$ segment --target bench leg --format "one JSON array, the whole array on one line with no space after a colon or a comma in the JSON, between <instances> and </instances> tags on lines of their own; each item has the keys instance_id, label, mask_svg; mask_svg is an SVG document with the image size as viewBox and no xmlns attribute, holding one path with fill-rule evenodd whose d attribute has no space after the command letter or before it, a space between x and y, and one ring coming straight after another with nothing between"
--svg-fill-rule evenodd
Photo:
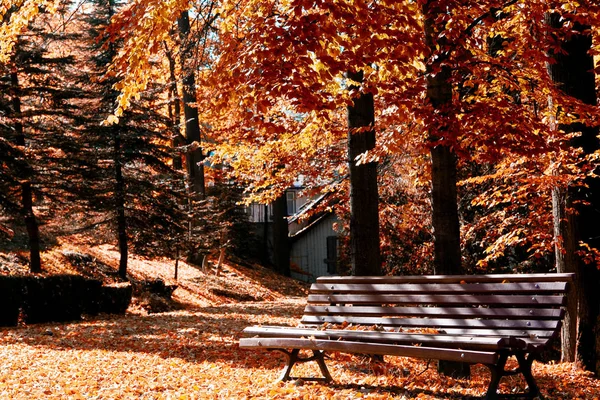
<instances>
[{"instance_id":1,"label":"bench leg","mask_svg":"<svg viewBox=\"0 0 600 400\"><path fill-rule=\"evenodd\" d=\"M492 400L498 399L500 396L497 392L500 380L503 376L507 376L521 374L525 379L529 388L528 392L522 394L518 397L525 397L534 398L540 395L539 389L531 372L531 367L535 357L531 354L527 357L525 353L521 352L515 352L514 356L518 359L519 367L514 370L505 370L506 363L509 355L508 353L501 353L497 364L488 366L491 372L491 378L485 399Z\"/></svg>"},{"instance_id":2,"label":"bench leg","mask_svg":"<svg viewBox=\"0 0 600 400\"><path fill-rule=\"evenodd\" d=\"M288 357L288 361L278 380L279 381L286 381L292 379L298 379L290 376L293 366L297 363L302 363L312 361L316 361L319 366L321 373L324 376L320 378L300 378L304 380L321 380L327 382L329 382L333 380L328 370L324 360L324 352L319 350L312 350L312 356L303 358L299 355L300 349L294 349L290 351L282 349L274 349L284 353Z\"/></svg>"},{"instance_id":3,"label":"bench leg","mask_svg":"<svg viewBox=\"0 0 600 400\"><path fill-rule=\"evenodd\" d=\"M528 358L522 353L520 352L515 355L519 363L519 370L524 377L529 387L529 394L531 398L538 397L540 393L539 389L531 372L531 367L535 357L531 353Z\"/></svg>"},{"instance_id":4,"label":"bench leg","mask_svg":"<svg viewBox=\"0 0 600 400\"><path fill-rule=\"evenodd\" d=\"M491 373L491 379L488 388L486 396L486 400L494 400L498 398L498 394L497 392L500 380L505 374L505 367L508 356L509 355L505 353L501 353L498 361L496 365L487 365Z\"/></svg>"}]
</instances>

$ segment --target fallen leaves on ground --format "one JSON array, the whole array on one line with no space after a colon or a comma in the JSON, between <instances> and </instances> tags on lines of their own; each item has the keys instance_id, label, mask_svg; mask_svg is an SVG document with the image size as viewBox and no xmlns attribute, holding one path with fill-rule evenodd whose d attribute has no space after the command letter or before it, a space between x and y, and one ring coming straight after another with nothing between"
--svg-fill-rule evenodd
<instances>
[{"instance_id":1,"label":"fallen leaves on ground","mask_svg":"<svg viewBox=\"0 0 600 400\"><path fill-rule=\"evenodd\" d=\"M358 356L334 353L326 361L336 383L326 384L300 380L276 383L286 358L278 352L243 350L237 346L243 327L256 324L296 326L305 304L302 286L290 283L288 289L296 287L298 292L294 296L280 292L283 279L265 270L244 268L227 265L221 278L213 277L183 263L175 297L187 307L183 310L147 315L136 309L123 316L104 316L75 323L34 325L0 329L0 399L357 399L461 399L484 395L490 377L487 369L481 365L472 367L472 380L460 380L438 375L433 361L386 357L384 363ZM543 364L535 362L532 371L546 399L600 399L600 382L572 364ZM251 294L264 301L241 302L209 294L207 286L226 284L233 290ZM132 275L153 276L158 273L168 274L161 262L138 259L132 263ZM506 377L501 384L501 392L524 391L526 383L518 377ZM319 376L318 367L311 362L294 367L293 376ZM107 247L94 250L110 264L113 250Z\"/></svg>"},{"instance_id":2,"label":"fallen leaves on ground","mask_svg":"<svg viewBox=\"0 0 600 400\"><path fill-rule=\"evenodd\" d=\"M290 298L270 302L222 305L160 314L107 317L70 324L45 324L0 330L0 399L233 399L347 399L354 398L377 399L429 399L460 398L483 395L490 375L483 366L472 367L473 379L468 381L439 376L432 361L386 357L386 363L374 362L369 359L345 354L332 354L327 363L336 383L326 384L299 381L275 383L284 362L283 357L271 352L240 350L237 343L241 330L249 324L294 324L302 311L304 298ZM534 373L545 397L553 399L591 399L600 397L600 384L572 364L545 365L534 363ZM511 377L504 380L501 389L505 392L524 389L525 383L520 379ZM310 362L295 368L294 375L318 376L318 368Z\"/></svg>"}]
</instances>

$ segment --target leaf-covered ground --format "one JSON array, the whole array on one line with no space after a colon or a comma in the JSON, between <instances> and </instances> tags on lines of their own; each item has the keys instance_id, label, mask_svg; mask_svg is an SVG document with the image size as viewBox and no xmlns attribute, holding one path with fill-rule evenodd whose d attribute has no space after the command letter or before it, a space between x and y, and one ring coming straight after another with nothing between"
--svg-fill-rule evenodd
<instances>
[{"instance_id":1,"label":"leaf-covered ground","mask_svg":"<svg viewBox=\"0 0 600 400\"><path fill-rule=\"evenodd\" d=\"M249 324L295 325L304 305L305 286L272 274L259 267L247 268L227 263L220 277L204 273L182 262L174 298L182 309L164 313L148 314L136 301L125 316L102 316L76 323L34 325L0 329L0 399L352 399L356 398L375 399L460 399L484 395L489 376L487 370L480 366L472 367L473 380L467 381L438 376L433 363L422 360L386 357L385 363L376 363L364 358L335 353L327 362L336 384L327 384L299 381L275 383L285 359L278 353L242 350L237 345L241 330ZM534 373L545 397L549 399L600 399L600 383L571 364L546 365L535 362ZM131 263L131 275L138 278L161 276L168 281L173 273L173 260L149 261L135 257ZM101 262L114 266L117 252L106 246L85 250ZM58 271L66 266L60 252L45 255L47 264ZM504 392L524 389L524 382L517 378L506 378L501 386ZM301 375L319 374L315 365L305 364L296 368L295 373Z\"/></svg>"}]
</instances>

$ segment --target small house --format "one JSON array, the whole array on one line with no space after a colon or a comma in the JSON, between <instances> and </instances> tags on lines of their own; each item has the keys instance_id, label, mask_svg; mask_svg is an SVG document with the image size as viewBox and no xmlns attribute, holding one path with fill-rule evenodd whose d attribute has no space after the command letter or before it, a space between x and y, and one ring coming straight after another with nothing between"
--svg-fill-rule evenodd
<instances>
[{"instance_id":1,"label":"small house","mask_svg":"<svg viewBox=\"0 0 600 400\"><path fill-rule=\"evenodd\" d=\"M330 199L330 194L325 194L313 198L299 197L300 187L292 187L286 191L290 248L290 265L292 278L308 282L314 282L320 276L337 274L338 250L338 236L334 229L334 223L338 220L332 211L314 211ZM249 217L256 225L255 231L263 245L262 253L266 261L273 262L273 238L272 227L273 215L271 205L251 204L248 209Z\"/></svg>"}]
</instances>

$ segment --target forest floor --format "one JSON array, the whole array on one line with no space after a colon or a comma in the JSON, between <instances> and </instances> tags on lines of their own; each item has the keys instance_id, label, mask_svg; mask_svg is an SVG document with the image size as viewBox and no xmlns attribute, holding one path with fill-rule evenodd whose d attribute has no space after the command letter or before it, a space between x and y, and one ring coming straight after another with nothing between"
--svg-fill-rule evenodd
<instances>
[{"instance_id":1,"label":"forest floor","mask_svg":"<svg viewBox=\"0 0 600 400\"><path fill-rule=\"evenodd\" d=\"M330 384L300 381L275 383L284 363L284 357L276 352L241 350L237 345L242 329L253 324L296 325L303 310L307 286L275 274L257 265L226 263L219 278L212 271L206 272L180 261L173 301L166 312L148 313L144 297L136 297L125 315L103 315L72 323L30 325L13 328L0 328L0 399L357 399L455 399L476 398L484 394L490 377L485 366L472 366L472 380L460 380L438 375L434 363L421 360L386 357L384 363L345 354L333 354L327 362L336 383ZM534 362L533 373L546 399L600 399L600 382L572 364L545 364ZM78 246L71 244L44 253L44 264L50 273L82 271L82 266L70 264L74 253L91 256L97 271L104 271L104 278L114 276L118 257L116 249L110 245L92 246L82 243ZM133 256L128 264L132 280L161 278L172 284L175 262L171 259L149 259ZM525 390L525 381L515 377L503 379L501 390L506 393ZM318 376L318 368L308 363L295 367L295 374ZM0 254L0 264L6 267L9 256Z\"/></svg>"}]
</instances>

